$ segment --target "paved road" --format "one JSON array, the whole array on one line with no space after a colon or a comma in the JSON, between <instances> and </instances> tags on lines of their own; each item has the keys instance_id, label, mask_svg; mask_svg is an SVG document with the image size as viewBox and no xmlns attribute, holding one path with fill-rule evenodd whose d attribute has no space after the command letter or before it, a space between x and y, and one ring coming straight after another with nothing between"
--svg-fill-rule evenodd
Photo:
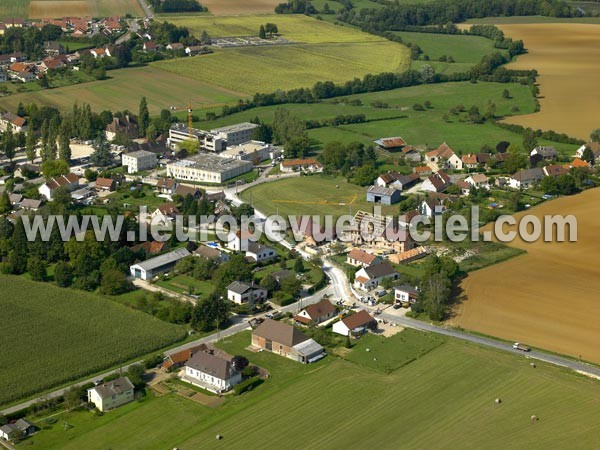
<instances>
[{"instance_id":1,"label":"paved road","mask_svg":"<svg viewBox=\"0 0 600 450\"><path fill-rule=\"evenodd\" d=\"M144 13L147 18L149 19L153 18L153 14L151 9L147 3L146 0L138 0L138 2Z\"/></svg>"},{"instance_id":2,"label":"paved road","mask_svg":"<svg viewBox=\"0 0 600 450\"><path fill-rule=\"evenodd\" d=\"M139 360L132 363L122 366L121 369L116 369L105 372L75 383L64 388L58 389L52 392L7 408L1 411L2 414L7 415L21 410L40 400L45 400L58 397L64 394L66 390L73 386L82 386L116 373L120 371L126 372L131 365L142 363L144 360ZM238 333L249 328L246 318L242 318L238 316L233 318L234 324L228 328L196 340L187 343L171 349L165 352L165 354L172 354L182 350L196 346L203 343L210 343ZM326 294L330 295L334 292L331 286L328 286L313 295L303 298L297 302L278 309L284 313L290 312L295 313L305 306L318 302Z\"/></svg>"}]
</instances>

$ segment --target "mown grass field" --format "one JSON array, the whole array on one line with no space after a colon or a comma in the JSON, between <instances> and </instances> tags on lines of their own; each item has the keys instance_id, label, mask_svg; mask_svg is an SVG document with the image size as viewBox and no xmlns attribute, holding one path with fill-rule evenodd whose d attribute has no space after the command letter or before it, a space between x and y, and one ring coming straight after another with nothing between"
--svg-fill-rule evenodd
<instances>
[{"instance_id":1,"label":"mown grass field","mask_svg":"<svg viewBox=\"0 0 600 450\"><path fill-rule=\"evenodd\" d=\"M13 1L19 4L19 17L28 17L32 19L49 18L54 18L68 16L80 16L87 15L95 17L122 16L129 13L134 16L142 16L143 13L137 0L31 0L3 0L0 6L0 17L6 8L3 4L7 2L9 6Z\"/></svg>"},{"instance_id":2,"label":"mown grass field","mask_svg":"<svg viewBox=\"0 0 600 450\"><path fill-rule=\"evenodd\" d=\"M244 201L250 204L263 213L268 215L277 213L283 216L294 215L316 215L321 216L330 215L336 218L342 215L349 214L353 216L358 210L373 211L373 203L366 202L366 188L348 183L345 179L322 175L314 175L315 176L289 178L284 180L258 185L244 191L239 195ZM383 214L391 214L396 208L392 206L385 206L381 205Z\"/></svg>"},{"instance_id":3,"label":"mown grass field","mask_svg":"<svg viewBox=\"0 0 600 450\"><path fill-rule=\"evenodd\" d=\"M366 42L308 45L291 45L267 47L254 47L223 49L211 54L198 57L156 62L151 65L160 69L223 88L250 95L269 92L279 89L285 90L303 87L312 87L317 81L332 81L339 83L371 73L390 72L401 72L407 69L409 64L407 48L387 40L386 42Z\"/></svg>"},{"instance_id":4,"label":"mown grass field","mask_svg":"<svg viewBox=\"0 0 600 450\"><path fill-rule=\"evenodd\" d=\"M268 22L275 23L278 27L278 31L281 36L288 40L300 43L320 44L325 43L384 42L383 38L346 27L337 26L303 15L288 15L266 14L264 15L211 17L207 16L195 16L179 15L166 18L167 21L178 26L185 26L195 35L200 36L203 31L207 31L211 37L248 36L258 36L260 26Z\"/></svg>"},{"instance_id":5,"label":"mown grass field","mask_svg":"<svg viewBox=\"0 0 600 450\"><path fill-rule=\"evenodd\" d=\"M597 381L582 378L558 368L539 364L534 370L523 356L491 350L450 339L416 360L389 374L331 356L315 364L304 366L269 353L250 353L244 349L250 341L249 332L243 332L219 344L229 353L246 355L251 361L270 371L271 377L255 390L238 397L230 397L219 408L211 409L172 394L157 398L149 395L142 403L133 403L99 417L85 411L60 416L60 423L30 439L32 449L160 449L177 447L181 449L304 448L335 449L343 448L422 449L442 448L453 449L561 449L567 447L582 449L597 449L600 414L600 394ZM66 431L62 425L63 420L74 426ZM540 420L534 423L529 418L535 414ZM501 405L495 404L494 398L502 398ZM224 436L221 441L214 440L217 434Z\"/></svg>"},{"instance_id":6,"label":"mown grass field","mask_svg":"<svg viewBox=\"0 0 600 450\"><path fill-rule=\"evenodd\" d=\"M171 325L98 296L80 291L61 289L52 285L33 282L21 277L0 275L0 305L3 323L0 333L2 345L0 351L0 404L4 404L63 383L127 361L136 356L145 354L183 338L186 332L183 328Z\"/></svg>"},{"instance_id":7,"label":"mown grass field","mask_svg":"<svg viewBox=\"0 0 600 450\"><path fill-rule=\"evenodd\" d=\"M11 95L3 98L2 103L5 108L15 110L20 101L26 104L35 102L39 105L45 105L54 106L62 110L70 110L74 102L89 103L95 111L108 110L124 110L137 111L141 97L146 95L151 114L158 114L161 109L176 106L180 109L185 110L189 100L194 108L200 108L235 101L242 95L198 81L187 78L183 78L172 73L152 67L138 67L111 71L108 74L111 79L63 87L58 89L42 90L34 92Z\"/></svg>"}]
</instances>

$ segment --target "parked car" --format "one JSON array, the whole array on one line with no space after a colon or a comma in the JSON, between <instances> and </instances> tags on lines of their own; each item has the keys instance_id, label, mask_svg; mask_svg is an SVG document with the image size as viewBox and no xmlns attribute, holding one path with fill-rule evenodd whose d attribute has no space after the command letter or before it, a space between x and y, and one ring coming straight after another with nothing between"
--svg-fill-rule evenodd
<instances>
[{"instance_id":1,"label":"parked car","mask_svg":"<svg viewBox=\"0 0 600 450\"><path fill-rule=\"evenodd\" d=\"M393 308L397 310L398 309L402 308L402 304L400 303L394 303Z\"/></svg>"},{"instance_id":2,"label":"parked car","mask_svg":"<svg viewBox=\"0 0 600 450\"><path fill-rule=\"evenodd\" d=\"M513 344L513 349L525 352L530 352L531 350L531 348L521 344L517 342Z\"/></svg>"}]
</instances>

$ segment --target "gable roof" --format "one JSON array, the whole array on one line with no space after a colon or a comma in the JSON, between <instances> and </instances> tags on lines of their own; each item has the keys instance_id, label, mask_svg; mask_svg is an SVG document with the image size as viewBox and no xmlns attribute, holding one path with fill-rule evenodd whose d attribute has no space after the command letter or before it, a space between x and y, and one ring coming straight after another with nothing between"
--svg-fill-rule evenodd
<instances>
[{"instance_id":1,"label":"gable roof","mask_svg":"<svg viewBox=\"0 0 600 450\"><path fill-rule=\"evenodd\" d=\"M230 360L224 358L205 351L198 351L192 355L186 364L186 366L199 371L205 373L222 380L226 380L232 377L236 372Z\"/></svg>"},{"instance_id":2,"label":"gable roof","mask_svg":"<svg viewBox=\"0 0 600 450\"><path fill-rule=\"evenodd\" d=\"M375 140L374 142L380 146L384 148L394 148L399 147L406 146L407 143L405 141L402 137L391 137L387 138L383 138Z\"/></svg>"},{"instance_id":3,"label":"gable roof","mask_svg":"<svg viewBox=\"0 0 600 450\"><path fill-rule=\"evenodd\" d=\"M378 256L357 248L354 248L349 252L348 257L365 264L370 265L378 259Z\"/></svg>"},{"instance_id":4,"label":"gable roof","mask_svg":"<svg viewBox=\"0 0 600 450\"><path fill-rule=\"evenodd\" d=\"M543 178L544 174L542 168L534 168L532 169L527 169L521 170L515 173L511 178L515 180L521 182L526 182L530 181L539 180Z\"/></svg>"},{"instance_id":5,"label":"gable roof","mask_svg":"<svg viewBox=\"0 0 600 450\"><path fill-rule=\"evenodd\" d=\"M324 299L315 304L310 305L305 308L306 313L313 319L331 314L336 312L337 310L333 304L328 300L324 298Z\"/></svg>"},{"instance_id":6,"label":"gable roof","mask_svg":"<svg viewBox=\"0 0 600 450\"><path fill-rule=\"evenodd\" d=\"M134 385L131 382L127 377L121 377L92 388L103 399L110 397L113 395L118 395L130 390L134 389Z\"/></svg>"},{"instance_id":7,"label":"gable roof","mask_svg":"<svg viewBox=\"0 0 600 450\"><path fill-rule=\"evenodd\" d=\"M168 253L161 255L155 257L139 263L136 265L145 270L152 270L166 265L167 264L176 262L191 254L186 248L179 248Z\"/></svg>"},{"instance_id":8,"label":"gable roof","mask_svg":"<svg viewBox=\"0 0 600 450\"><path fill-rule=\"evenodd\" d=\"M346 325L347 329L353 330L357 328L365 326L375 319L365 310L361 310L354 314L340 320Z\"/></svg>"},{"instance_id":9,"label":"gable roof","mask_svg":"<svg viewBox=\"0 0 600 450\"><path fill-rule=\"evenodd\" d=\"M96 187L106 188L110 189L116 181L111 178L106 178L98 177L96 180Z\"/></svg>"},{"instance_id":10,"label":"gable roof","mask_svg":"<svg viewBox=\"0 0 600 450\"><path fill-rule=\"evenodd\" d=\"M221 257L221 251L215 248L205 245L199 245L197 249L192 252L195 254L203 257L210 260L217 259Z\"/></svg>"},{"instance_id":11,"label":"gable roof","mask_svg":"<svg viewBox=\"0 0 600 450\"><path fill-rule=\"evenodd\" d=\"M234 281L229 285L227 286L227 290L241 295L250 290L259 288L259 286L239 281Z\"/></svg>"},{"instance_id":12,"label":"gable roof","mask_svg":"<svg viewBox=\"0 0 600 450\"><path fill-rule=\"evenodd\" d=\"M291 347L296 345L309 339L306 335L294 327L271 319L265 319L265 321L254 330L252 334L277 343Z\"/></svg>"},{"instance_id":13,"label":"gable roof","mask_svg":"<svg viewBox=\"0 0 600 450\"><path fill-rule=\"evenodd\" d=\"M316 159L312 158L309 158L305 159L297 159L285 160L281 163L283 167L309 166L310 165L320 166L320 162L319 164Z\"/></svg>"},{"instance_id":14,"label":"gable roof","mask_svg":"<svg viewBox=\"0 0 600 450\"><path fill-rule=\"evenodd\" d=\"M384 261L378 264L364 268L365 272L366 272L370 279L378 278L384 276L395 274L396 272L388 261Z\"/></svg>"}]
</instances>

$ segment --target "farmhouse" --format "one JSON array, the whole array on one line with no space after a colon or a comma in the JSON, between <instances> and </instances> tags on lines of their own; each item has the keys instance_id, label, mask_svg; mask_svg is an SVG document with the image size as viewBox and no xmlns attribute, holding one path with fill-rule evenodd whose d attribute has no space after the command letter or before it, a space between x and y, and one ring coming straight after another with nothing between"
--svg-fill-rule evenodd
<instances>
[{"instance_id":1,"label":"farmhouse","mask_svg":"<svg viewBox=\"0 0 600 450\"><path fill-rule=\"evenodd\" d=\"M190 129L185 123L176 123L171 125L167 142L170 147L175 149L181 142L193 140L198 142L201 149L212 152L222 152L226 147L227 143L224 138L214 133L193 128Z\"/></svg>"},{"instance_id":2,"label":"farmhouse","mask_svg":"<svg viewBox=\"0 0 600 450\"><path fill-rule=\"evenodd\" d=\"M426 156L426 162L435 164L439 167L444 167L451 168L457 170L463 170L463 163L460 157L458 157L452 148L445 142L436 149L427 153Z\"/></svg>"},{"instance_id":3,"label":"farmhouse","mask_svg":"<svg viewBox=\"0 0 600 450\"><path fill-rule=\"evenodd\" d=\"M358 267L367 267L381 262L381 258L378 256L357 248L353 248L347 255L347 263L353 266Z\"/></svg>"},{"instance_id":4,"label":"farmhouse","mask_svg":"<svg viewBox=\"0 0 600 450\"><path fill-rule=\"evenodd\" d=\"M230 390L234 385L239 384L242 380L242 374L236 370L231 359L220 355L214 354L209 351L196 351L187 362L185 366L185 373L182 378L182 380L219 394Z\"/></svg>"},{"instance_id":5,"label":"farmhouse","mask_svg":"<svg viewBox=\"0 0 600 450\"><path fill-rule=\"evenodd\" d=\"M286 173L293 172L301 170L306 172L310 172L314 173L322 171L323 167L317 160L312 158L306 159L295 159L282 161L280 164L280 171Z\"/></svg>"},{"instance_id":6,"label":"farmhouse","mask_svg":"<svg viewBox=\"0 0 600 450\"><path fill-rule=\"evenodd\" d=\"M439 171L429 176L421 185L421 190L425 191L436 192L442 192L448 188L451 183L451 179L445 172Z\"/></svg>"},{"instance_id":7,"label":"farmhouse","mask_svg":"<svg viewBox=\"0 0 600 450\"><path fill-rule=\"evenodd\" d=\"M35 425L25 419L20 418L16 422L7 424L0 427L0 438L8 441L25 437L35 433L36 429Z\"/></svg>"},{"instance_id":8,"label":"farmhouse","mask_svg":"<svg viewBox=\"0 0 600 450\"><path fill-rule=\"evenodd\" d=\"M416 302L419 294L419 289L416 287L406 285L403 285L395 287L394 292L394 301L397 305L398 303L403 304L408 304L406 303L412 304Z\"/></svg>"},{"instance_id":9,"label":"farmhouse","mask_svg":"<svg viewBox=\"0 0 600 450\"><path fill-rule=\"evenodd\" d=\"M93 403L99 411L104 412L113 409L130 402L134 400L134 386L127 377L122 377L94 387L87 390L88 398L88 402Z\"/></svg>"},{"instance_id":10,"label":"farmhouse","mask_svg":"<svg viewBox=\"0 0 600 450\"><path fill-rule=\"evenodd\" d=\"M325 356L324 348L314 340L309 338L296 328L287 324L270 319L266 319L263 323L256 328L252 333L252 346L256 348L272 352L296 361L307 364L316 361Z\"/></svg>"},{"instance_id":11,"label":"farmhouse","mask_svg":"<svg viewBox=\"0 0 600 450\"><path fill-rule=\"evenodd\" d=\"M526 189L532 186L543 178L544 174L541 168L535 168L531 169L520 170L509 178L508 183L511 188L518 189Z\"/></svg>"},{"instance_id":12,"label":"farmhouse","mask_svg":"<svg viewBox=\"0 0 600 450\"><path fill-rule=\"evenodd\" d=\"M368 202L379 203L387 205L391 205L399 202L401 198L400 191L394 188L386 188L374 185L369 187L366 194L366 201Z\"/></svg>"},{"instance_id":13,"label":"farmhouse","mask_svg":"<svg viewBox=\"0 0 600 450\"><path fill-rule=\"evenodd\" d=\"M554 147L550 146L536 146L530 153L530 157L534 157L539 156L539 160L550 160L554 159L558 156L558 152Z\"/></svg>"},{"instance_id":14,"label":"farmhouse","mask_svg":"<svg viewBox=\"0 0 600 450\"><path fill-rule=\"evenodd\" d=\"M79 177L73 173L69 173L69 174L58 177L52 178L38 188L39 193L48 200L53 200L54 192L60 187L66 187L69 192L76 190L79 186Z\"/></svg>"},{"instance_id":15,"label":"farmhouse","mask_svg":"<svg viewBox=\"0 0 600 450\"><path fill-rule=\"evenodd\" d=\"M210 130L213 133L226 141L228 147L241 144L246 142L251 141L254 129L258 128L257 124L246 122L228 126L222 127Z\"/></svg>"},{"instance_id":16,"label":"farmhouse","mask_svg":"<svg viewBox=\"0 0 600 450\"><path fill-rule=\"evenodd\" d=\"M13 134L14 133L26 132L26 120L19 116L9 112L0 115L0 130L5 132L10 130Z\"/></svg>"},{"instance_id":17,"label":"farmhouse","mask_svg":"<svg viewBox=\"0 0 600 450\"><path fill-rule=\"evenodd\" d=\"M257 243L258 242L248 242L247 248L245 256L255 262L260 262L271 259L277 256L277 255L274 249Z\"/></svg>"},{"instance_id":18,"label":"farmhouse","mask_svg":"<svg viewBox=\"0 0 600 450\"><path fill-rule=\"evenodd\" d=\"M157 165L157 158L156 154L148 151L142 150L137 151L128 153L122 155L122 166L127 166L127 172L130 174L145 170L154 169Z\"/></svg>"},{"instance_id":19,"label":"farmhouse","mask_svg":"<svg viewBox=\"0 0 600 450\"><path fill-rule=\"evenodd\" d=\"M418 175L414 173L407 175L403 175L397 172L389 172L381 175L375 180L375 185L381 187L389 187L398 189L403 190L411 187L417 183L420 180Z\"/></svg>"},{"instance_id":20,"label":"farmhouse","mask_svg":"<svg viewBox=\"0 0 600 450\"><path fill-rule=\"evenodd\" d=\"M476 169L479 165L479 163L478 158L476 154L468 153L470 154L463 155L461 159L463 163L463 166L468 169Z\"/></svg>"},{"instance_id":21,"label":"farmhouse","mask_svg":"<svg viewBox=\"0 0 600 450\"><path fill-rule=\"evenodd\" d=\"M180 248L167 253L130 266L130 273L133 278L137 278L148 281L152 279L156 275L167 272L173 268L178 261L190 255L190 252L184 248Z\"/></svg>"},{"instance_id":22,"label":"farmhouse","mask_svg":"<svg viewBox=\"0 0 600 450\"><path fill-rule=\"evenodd\" d=\"M366 310L363 310L344 318L333 324L332 329L333 332L341 335L352 337L357 337L365 333L369 329L376 327L376 321Z\"/></svg>"},{"instance_id":23,"label":"farmhouse","mask_svg":"<svg viewBox=\"0 0 600 450\"><path fill-rule=\"evenodd\" d=\"M267 290L258 286L253 283L249 284L244 282L234 281L227 288L227 299L235 303L240 304L262 302L267 299Z\"/></svg>"},{"instance_id":24,"label":"farmhouse","mask_svg":"<svg viewBox=\"0 0 600 450\"><path fill-rule=\"evenodd\" d=\"M325 298L323 298L320 302L310 305L304 309L294 317L294 320L299 323L306 325L310 323L318 324L326 321L334 317L337 313L337 309L330 301Z\"/></svg>"},{"instance_id":25,"label":"farmhouse","mask_svg":"<svg viewBox=\"0 0 600 450\"><path fill-rule=\"evenodd\" d=\"M386 260L381 263L362 268L355 273L354 286L357 288L367 291L376 287L384 280L387 279L397 280L400 276Z\"/></svg>"},{"instance_id":26,"label":"farmhouse","mask_svg":"<svg viewBox=\"0 0 600 450\"><path fill-rule=\"evenodd\" d=\"M381 149L389 151L393 151L402 150L407 144L403 138L399 137L391 137L387 138L381 138L374 141L374 143L378 145Z\"/></svg>"},{"instance_id":27,"label":"farmhouse","mask_svg":"<svg viewBox=\"0 0 600 450\"><path fill-rule=\"evenodd\" d=\"M187 159L177 161L167 164L167 175L178 179L192 181L218 184L246 173L252 171L253 166L251 162L228 158L223 158L211 154L203 153L192 156Z\"/></svg>"}]
</instances>

